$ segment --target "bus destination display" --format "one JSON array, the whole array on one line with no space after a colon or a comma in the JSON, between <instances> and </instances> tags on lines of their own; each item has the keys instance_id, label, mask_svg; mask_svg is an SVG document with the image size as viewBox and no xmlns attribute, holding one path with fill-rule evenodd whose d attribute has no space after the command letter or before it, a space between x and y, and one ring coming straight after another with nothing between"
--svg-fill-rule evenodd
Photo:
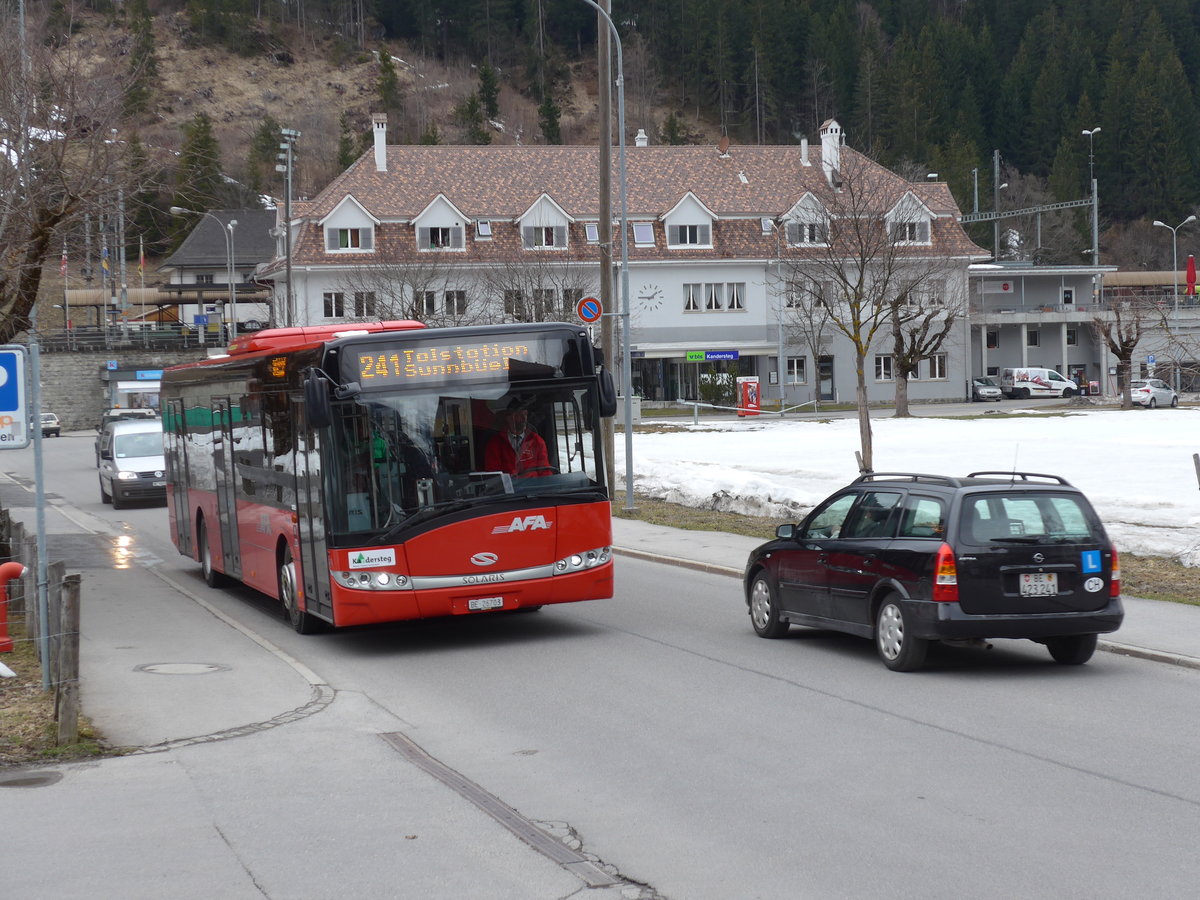
<instances>
[{"instance_id":1,"label":"bus destination display","mask_svg":"<svg viewBox=\"0 0 1200 900\"><path fill-rule=\"evenodd\" d=\"M434 343L407 343L403 346L377 347L360 350L357 355L359 380L363 387L391 383L436 382L441 383L506 375L514 364L534 364L557 368L561 366L565 349L562 342L537 340L529 342L518 340Z\"/></svg>"}]
</instances>

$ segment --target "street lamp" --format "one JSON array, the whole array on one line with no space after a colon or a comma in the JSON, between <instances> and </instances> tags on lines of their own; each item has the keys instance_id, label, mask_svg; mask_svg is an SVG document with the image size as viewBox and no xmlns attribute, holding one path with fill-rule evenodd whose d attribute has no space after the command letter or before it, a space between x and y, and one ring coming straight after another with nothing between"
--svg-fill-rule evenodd
<instances>
[{"instance_id":1,"label":"street lamp","mask_svg":"<svg viewBox=\"0 0 1200 900\"><path fill-rule=\"evenodd\" d=\"M1089 178L1092 201L1092 252L1094 265L1099 265L1098 234L1098 203L1097 182L1094 176L1094 135L1101 131L1100 125L1090 129L1085 129L1081 133L1089 139Z\"/></svg>"},{"instance_id":2,"label":"street lamp","mask_svg":"<svg viewBox=\"0 0 1200 900\"><path fill-rule=\"evenodd\" d=\"M236 338L236 317L237 313L234 274L233 231L238 221L231 219L227 224L211 212L193 210L172 205L169 210L172 216L189 215L197 215L209 217L218 225L225 240L226 247L227 281L229 295L230 311L233 321L231 325L227 325L226 331L229 342Z\"/></svg>"},{"instance_id":3,"label":"street lamp","mask_svg":"<svg viewBox=\"0 0 1200 900\"><path fill-rule=\"evenodd\" d=\"M1175 227L1158 220L1153 221L1152 226L1168 228L1172 233L1173 255L1173 319L1177 328L1179 319L1178 290L1177 238L1178 229L1196 220L1196 215L1191 215ZM1180 377L1179 367L1175 365L1175 386L1177 391L1179 387Z\"/></svg>"}]
</instances>

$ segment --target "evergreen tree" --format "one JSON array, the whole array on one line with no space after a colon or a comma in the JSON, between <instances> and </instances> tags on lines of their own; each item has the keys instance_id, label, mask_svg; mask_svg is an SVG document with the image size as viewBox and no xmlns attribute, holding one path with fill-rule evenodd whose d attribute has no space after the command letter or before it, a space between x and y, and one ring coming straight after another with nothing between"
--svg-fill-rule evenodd
<instances>
[{"instance_id":1,"label":"evergreen tree","mask_svg":"<svg viewBox=\"0 0 1200 900\"><path fill-rule=\"evenodd\" d=\"M561 112L551 95L548 91L538 110L540 130L547 144L562 144L559 120Z\"/></svg>"},{"instance_id":2,"label":"evergreen tree","mask_svg":"<svg viewBox=\"0 0 1200 900\"><path fill-rule=\"evenodd\" d=\"M403 108L403 100L402 91L392 55L385 46L381 46L378 51L378 76L376 88L383 111L387 113L400 113Z\"/></svg>"},{"instance_id":3,"label":"evergreen tree","mask_svg":"<svg viewBox=\"0 0 1200 900\"><path fill-rule=\"evenodd\" d=\"M263 119L251 138L246 161L247 175L246 180L249 187L257 194L265 193L271 184L277 182L275 168L281 124L268 114Z\"/></svg>"},{"instance_id":4,"label":"evergreen tree","mask_svg":"<svg viewBox=\"0 0 1200 900\"><path fill-rule=\"evenodd\" d=\"M680 121L675 111L670 111L659 132L659 140L666 145L683 145L688 143L687 129Z\"/></svg>"},{"instance_id":5,"label":"evergreen tree","mask_svg":"<svg viewBox=\"0 0 1200 900\"><path fill-rule=\"evenodd\" d=\"M455 121L466 129L466 135L467 143L477 145L491 144L491 134L485 127L481 102L477 92L473 92L455 107Z\"/></svg>"},{"instance_id":6,"label":"evergreen tree","mask_svg":"<svg viewBox=\"0 0 1200 900\"><path fill-rule=\"evenodd\" d=\"M183 128L184 140L180 152L176 174L173 205L197 211L204 211L221 206L223 181L219 146L214 134L211 119L201 111ZM181 241L193 223L181 223L176 230L176 238Z\"/></svg>"},{"instance_id":7,"label":"evergreen tree","mask_svg":"<svg viewBox=\"0 0 1200 900\"><path fill-rule=\"evenodd\" d=\"M436 123L432 123L420 137L419 143L423 145L438 145L442 143L440 133Z\"/></svg>"},{"instance_id":8,"label":"evergreen tree","mask_svg":"<svg viewBox=\"0 0 1200 900\"><path fill-rule=\"evenodd\" d=\"M158 74L152 18L147 5L147 0L130 0L127 11L133 44L129 57L128 80L126 89L125 112L130 115L143 112L147 109L152 90L157 81Z\"/></svg>"},{"instance_id":9,"label":"evergreen tree","mask_svg":"<svg viewBox=\"0 0 1200 900\"><path fill-rule=\"evenodd\" d=\"M482 108L484 116L490 119L496 119L499 115L499 107L498 103L499 87L498 75L493 67L486 62L479 67L479 84L478 95Z\"/></svg>"},{"instance_id":10,"label":"evergreen tree","mask_svg":"<svg viewBox=\"0 0 1200 900\"><path fill-rule=\"evenodd\" d=\"M356 131L351 120L349 113L343 112L339 119L339 137L337 151L337 161L339 170L343 171L350 167L362 154L365 150L369 140L374 140L369 135Z\"/></svg>"}]
</instances>

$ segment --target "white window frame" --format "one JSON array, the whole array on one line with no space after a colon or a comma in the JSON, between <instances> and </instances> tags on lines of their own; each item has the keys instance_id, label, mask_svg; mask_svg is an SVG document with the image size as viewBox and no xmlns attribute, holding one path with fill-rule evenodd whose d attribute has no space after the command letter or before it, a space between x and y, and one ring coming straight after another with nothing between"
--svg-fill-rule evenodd
<instances>
[{"instance_id":1,"label":"white window frame","mask_svg":"<svg viewBox=\"0 0 1200 900\"><path fill-rule=\"evenodd\" d=\"M527 250L565 250L567 243L567 228L563 225L550 225L546 226L523 226L522 231L523 248Z\"/></svg>"},{"instance_id":2,"label":"white window frame","mask_svg":"<svg viewBox=\"0 0 1200 900\"><path fill-rule=\"evenodd\" d=\"M429 290L415 292L422 315L427 316L435 316L437 313L437 292Z\"/></svg>"},{"instance_id":3,"label":"white window frame","mask_svg":"<svg viewBox=\"0 0 1200 900\"><path fill-rule=\"evenodd\" d=\"M449 289L444 291L443 296L445 314L448 316L461 316L466 314L467 306L466 291L461 289Z\"/></svg>"},{"instance_id":4,"label":"white window frame","mask_svg":"<svg viewBox=\"0 0 1200 900\"><path fill-rule=\"evenodd\" d=\"M377 314L376 292L372 291L357 291L353 293L354 313L355 317L362 318L375 318Z\"/></svg>"},{"instance_id":5,"label":"white window frame","mask_svg":"<svg viewBox=\"0 0 1200 900\"><path fill-rule=\"evenodd\" d=\"M928 359L929 367L928 365L929 377L932 380L947 380L947 363L946 354L934 354Z\"/></svg>"},{"instance_id":6,"label":"white window frame","mask_svg":"<svg viewBox=\"0 0 1200 900\"><path fill-rule=\"evenodd\" d=\"M489 220L477 220L475 227L475 240L491 240L493 237L492 222Z\"/></svg>"},{"instance_id":7,"label":"white window frame","mask_svg":"<svg viewBox=\"0 0 1200 900\"><path fill-rule=\"evenodd\" d=\"M786 384L791 385L802 385L808 383L807 376L807 356L797 356L785 358L785 372Z\"/></svg>"},{"instance_id":8,"label":"white window frame","mask_svg":"<svg viewBox=\"0 0 1200 900\"><path fill-rule=\"evenodd\" d=\"M417 230L417 244L419 252L461 252L465 251L463 230L461 226L419 226ZM433 241L436 232L438 243Z\"/></svg>"},{"instance_id":9,"label":"white window frame","mask_svg":"<svg viewBox=\"0 0 1200 900\"><path fill-rule=\"evenodd\" d=\"M897 245L931 245L931 221L927 218L897 220L891 224L891 240Z\"/></svg>"},{"instance_id":10,"label":"white window frame","mask_svg":"<svg viewBox=\"0 0 1200 900\"><path fill-rule=\"evenodd\" d=\"M1026 331L1026 346L1031 347L1040 347L1040 329L1032 329Z\"/></svg>"},{"instance_id":11,"label":"white window frame","mask_svg":"<svg viewBox=\"0 0 1200 900\"><path fill-rule=\"evenodd\" d=\"M743 282L727 283L726 298L726 309L729 311L745 311L745 301L746 283Z\"/></svg>"},{"instance_id":12,"label":"white window frame","mask_svg":"<svg viewBox=\"0 0 1200 900\"><path fill-rule=\"evenodd\" d=\"M703 285L699 283L686 283L683 285L684 303L683 312L702 312L701 300L703 291Z\"/></svg>"},{"instance_id":13,"label":"white window frame","mask_svg":"<svg viewBox=\"0 0 1200 900\"><path fill-rule=\"evenodd\" d=\"M688 224L672 225L667 226L668 242L668 248L712 248L711 224L703 223Z\"/></svg>"},{"instance_id":14,"label":"white window frame","mask_svg":"<svg viewBox=\"0 0 1200 900\"><path fill-rule=\"evenodd\" d=\"M594 223L584 223L585 238L588 244L595 244L599 243L599 227L598 222Z\"/></svg>"},{"instance_id":15,"label":"white window frame","mask_svg":"<svg viewBox=\"0 0 1200 900\"><path fill-rule=\"evenodd\" d=\"M894 357L890 354L875 354L875 382L895 382L894 367Z\"/></svg>"},{"instance_id":16,"label":"white window frame","mask_svg":"<svg viewBox=\"0 0 1200 900\"><path fill-rule=\"evenodd\" d=\"M827 221L792 220L786 223L785 228L787 242L789 246L826 246L829 242L829 227Z\"/></svg>"},{"instance_id":17,"label":"white window frame","mask_svg":"<svg viewBox=\"0 0 1200 900\"><path fill-rule=\"evenodd\" d=\"M345 317L345 294L341 291L325 291L323 294L323 314L326 319Z\"/></svg>"}]
</instances>

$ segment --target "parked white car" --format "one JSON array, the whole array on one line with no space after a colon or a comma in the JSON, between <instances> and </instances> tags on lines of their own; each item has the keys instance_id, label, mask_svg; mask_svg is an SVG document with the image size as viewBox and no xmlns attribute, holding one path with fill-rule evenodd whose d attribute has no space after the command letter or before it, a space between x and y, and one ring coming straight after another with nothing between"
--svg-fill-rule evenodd
<instances>
[{"instance_id":1,"label":"parked white car","mask_svg":"<svg viewBox=\"0 0 1200 900\"><path fill-rule=\"evenodd\" d=\"M1175 390L1161 380L1153 379L1131 381L1131 399L1134 404L1150 409L1161 406L1178 407L1178 395Z\"/></svg>"}]
</instances>

